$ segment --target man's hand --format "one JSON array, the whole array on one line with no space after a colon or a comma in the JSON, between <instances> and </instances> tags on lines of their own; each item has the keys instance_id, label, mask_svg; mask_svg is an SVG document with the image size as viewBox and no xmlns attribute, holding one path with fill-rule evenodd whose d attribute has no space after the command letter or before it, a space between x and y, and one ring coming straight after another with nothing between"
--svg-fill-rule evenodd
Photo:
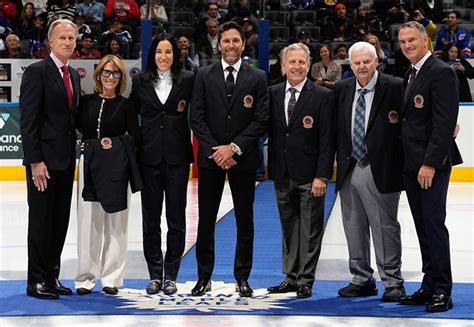
<instances>
[{"instance_id":1,"label":"man's hand","mask_svg":"<svg viewBox=\"0 0 474 327\"><path fill-rule=\"evenodd\" d=\"M229 159L218 166L225 170L227 170L231 168L238 163L232 158Z\"/></svg>"},{"instance_id":2,"label":"man's hand","mask_svg":"<svg viewBox=\"0 0 474 327\"><path fill-rule=\"evenodd\" d=\"M418 175L418 182L420 185L422 189L427 189L431 187L432 185L433 178L435 174L435 168L429 166L423 165L420 168Z\"/></svg>"},{"instance_id":3,"label":"man's hand","mask_svg":"<svg viewBox=\"0 0 474 327\"><path fill-rule=\"evenodd\" d=\"M311 192L314 197L319 197L323 196L326 192L327 188L327 183L325 180L318 178L314 178L312 185Z\"/></svg>"},{"instance_id":4,"label":"man's hand","mask_svg":"<svg viewBox=\"0 0 474 327\"><path fill-rule=\"evenodd\" d=\"M219 167L220 166L225 162L231 158L233 157L234 153L230 144L226 145L222 145L214 147L212 147L212 150L216 150L215 151L211 157L216 163Z\"/></svg>"},{"instance_id":5,"label":"man's hand","mask_svg":"<svg viewBox=\"0 0 474 327\"><path fill-rule=\"evenodd\" d=\"M49 173L47 167L44 162L40 162L38 163L32 163L31 165L32 175L32 179L34 183L35 186L37 187L38 191L44 192L44 191L47 187L47 180L50 179Z\"/></svg>"}]
</instances>

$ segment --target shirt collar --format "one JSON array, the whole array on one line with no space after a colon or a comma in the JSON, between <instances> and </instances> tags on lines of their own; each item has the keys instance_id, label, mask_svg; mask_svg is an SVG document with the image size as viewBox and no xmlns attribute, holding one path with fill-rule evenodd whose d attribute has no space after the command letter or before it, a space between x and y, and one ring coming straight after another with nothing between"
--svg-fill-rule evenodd
<instances>
[{"instance_id":1,"label":"shirt collar","mask_svg":"<svg viewBox=\"0 0 474 327\"><path fill-rule=\"evenodd\" d=\"M52 51L50 54L50 56L51 58L59 70L60 69L65 65L57 56L56 57ZM68 66L68 63L66 63L66 66Z\"/></svg>"},{"instance_id":2,"label":"shirt collar","mask_svg":"<svg viewBox=\"0 0 474 327\"><path fill-rule=\"evenodd\" d=\"M423 58L419 60L416 64L411 66L415 68L417 72L418 73L421 69L426 60L431 56L431 52L429 51L428 51Z\"/></svg>"},{"instance_id":3,"label":"shirt collar","mask_svg":"<svg viewBox=\"0 0 474 327\"><path fill-rule=\"evenodd\" d=\"M307 78L305 78L302 82L295 86L294 87L290 85L288 81L286 81L285 93L288 92L289 89L293 87L294 88L300 93L301 93L303 87L306 82Z\"/></svg>"},{"instance_id":4,"label":"shirt collar","mask_svg":"<svg viewBox=\"0 0 474 327\"><path fill-rule=\"evenodd\" d=\"M236 63L232 65L232 66L237 73L239 72L242 62L242 61L240 58ZM230 65L226 63L222 58L221 61L224 72L226 70L229 65L230 67Z\"/></svg>"},{"instance_id":5,"label":"shirt collar","mask_svg":"<svg viewBox=\"0 0 474 327\"><path fill-rule=\"evenodd\" d=\"M376 70L373 76L370 81L369 81L365 87L362 87L356 79L356 91L360 90L361 89L365 89L369 91L369 92L373 90L377 81L378 77L378 71Z\"/></svg>"},{"instance_id":6,"label":"shirt collar","mask_svg":"<svg viewBox=\"0 0 474 327\"><path fill-rule=\"evenodd\" d=\"M170 70L163 72L157 71L158 77L160 79L168 79L172 77L171 72Z\"/></svg>"}]
</instances>

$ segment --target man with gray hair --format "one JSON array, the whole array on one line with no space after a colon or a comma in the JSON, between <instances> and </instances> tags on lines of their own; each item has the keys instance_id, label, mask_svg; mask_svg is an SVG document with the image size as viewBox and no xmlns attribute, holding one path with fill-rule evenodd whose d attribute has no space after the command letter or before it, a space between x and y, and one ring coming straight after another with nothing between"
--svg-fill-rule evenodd
<instances>
[{"instance_id":1,"label":"man with gray hair","mask_svg":"<svg viewBox=\"0 0 474 327\"><path fill-rule=\"evenodd\" d=\"M349 50L349 60L354 77L337 82L333 88L336 101L337 155L337 168L336 191L340 191L340 196L343 224L349 252L349 268L353 278L349 285L339 290L338 294L343 297L374 296L378 293L370 261L370 233L372 235L378 271L384 285L383 301L396 301L405 294L401 272L401 245L400 226L397 219L400 192L403 188L402 179L402 149L400 141L402 109L402 80L377 71L378 60L375 48L367 42L356 42Z\"/></svg>"},{"instance_id":2,"label":"man with gray hair","mask_svg":"<svg viewBox=\"0 0 474 327\"><path fill-rule=\"evenodd\" d=\"M457 77L449 65L433 56L427 47L428 39L425 28L417 22L410 22L400 25L398 37L402 52L411 63L410 68L405 77L403 98L404 102L404 115L401 138L404 152L404 160L403 179L421 250L423 278L420 289L413 294L399 299L402 304L425 305L428 312L436 312L447 311L453 307L451 296L452 286L452 279L450 259L449 234L445 225L447 192L452 165L459 164L462 160L453 139L458 113L459 102Z\"/></svg>"},{"instance_id":3,"label":"man with gray hair","mask_svg":"<svg viewBox=\"0 0 474 327\"><path fill-rule=\"evenodd\" d=\"M80 79L78 73L67 64L74 51L77 35L76 25L67 19L59 19L50 24L48 35L51 53L47 58L27 67L21 81L19 105L20 109L20 127L24 157L23 163L26 167L27 198L29 207L28 240L28 266L27 295L43 299L57 299L61 295L72 295L71 289L64 287L59 281L61 255L68 227L75 167L76 126L75 121L80 90Z\"/></svg>"},{"instance_id":4,"label":"man with gray hair","mask_svg":"<svg viewBox=\"0 0 474 327\"><path fill-rule=\"evenodd\" d=\"M270 180L273 178L282 229L282 243L283 271L286 277L279 285L268 288L269 293L279 293L296 292L298 298L311 297L317 263L319 258L324 227L324 204L327 180L331 178L333 165L334 149L332 118L334 103L332 91L316 85L306 78L310 67L310 54L307 46L300 43L294 43L283 49L281 54L282 72L287 77L286 81L270 87L270 106L268 159Z\"/></svg>"}]
</instances>

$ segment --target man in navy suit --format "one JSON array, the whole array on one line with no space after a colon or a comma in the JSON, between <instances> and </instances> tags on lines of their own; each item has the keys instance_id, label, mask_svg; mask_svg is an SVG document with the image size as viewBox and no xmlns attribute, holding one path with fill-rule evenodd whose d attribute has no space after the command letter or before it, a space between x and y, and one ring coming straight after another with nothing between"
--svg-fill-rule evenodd
<instances>
[{"instance_id":1,"label":"man in navy suit","mask_svg":"<svg viewBox=\"0 0 474 327\"><path fill-rule=\"evenodd\" d=\"M236 280L236 290L241 296L250 297L253 293L248 281L252 266L253 252L253 210L256 170L259 165L258 138L265 133L268 117L268 93L265 73L248 65L242 64L241 54L245 46L244 35L241 26L233 22L228 22L220 26L218 34L218 42L222 57L221 61L215 64L203 67L197 73L194 86L190 116L191 127L199 142L198 158L199 176L198 192L199 218L196 251L198 266L198 281L192 292L192 296L201 296L211 289L211 278L214 266L214 240L215 224L225 181L227 175L233 199L237 226L237 244L234 265L234 276Z\"/></svg>"},{"instance_id":2,"label":"man in navy suit","mask_svg":"<svg viewBox=\"0 0 474 327\"><path fill-rule=\"evenodd\" d=\"M307 46L300 43L295 43L282 50L281 56L282 64L282 72L287 76L287 81L270 87L269 156L269 177L274 180L275 192L279 210L282 229L282 243L283 271L286 275L285 280L278 285L268 288L269 293L277 293L296 292L298 298L311 297L316 267L319 257L324 227L324 203L327 180L331 178L334 152L334 141L332 135L332 116L334 105L332 91L316 85L307 79L310 63L310 52Z\"/></svg>"},{"instance_id":3,"label":"man in navy suit","mask_svg":"<svg viewBox=\"0 0 474 327\"><path fill-rule=\"evenodd\" d=\"M49 26L48 37L52 53L45 59L27 67L22 78L20 93L20 126L24 156L23 163L26 167L29 213L28 236L28 278L27 295L45 299L55 299L62 295L72 295L71 289L62 286L58 279L60 271L60 256L63 248L68 226L75 166L75 143L76 139L75 120L80 89L80 79L78 73L67 64L76 46L77 29L75 24L68 20L56 20Z\"/></svg>"},{"instance_id":4,"label":"man in navy suit","mask_svg":"<svg viewBox=\"0 0 474 327\"><path fill-rule=\"evenodd\" d=\"M402 80L389 76L377 71L378 58L375 48L367 42L356 42L349 50L349 61L355 77L343 80L335 84L334 90L337 106L336 112L337 138L337 170L336 189L340 194L343 224L349 252L349 269L353 276L350 284L339 290L338 295L345 297L353 297L377 295L378 293L370 261L370 236L372 236L378 271L385 288L382 301L396 301L405 294L401 272L401 238L400 227L397 217L400 192L403 188L402 179L403 156L400 135L401 131L402 91Z\"/></svg>"},{"instance_id":5,"label":"man in navy suit","mask_svg":"<svg viewBox=\"0 0 474 327\"><path fill-rule=\"evenodd\" d=\"M450 260L449 233L445 225L446 213L446 202L452 163L456 164L461 159L450 156L451 147L455 147L453 136L457 119L459 102L457 78L450 66L433 56L427 48L428 37L423 26L416 22L408 22L400 26L398 37L403 54L412 63L404 82L404 116L402 124L402 141L404 152L404 165L403 178L421 249L423 278L420 289L410 296L402 297L399 301L404 304L425 305L428 312L447 311L453 307L451 296L452 286L452 278Z\"/></svg>"}]
</instances>

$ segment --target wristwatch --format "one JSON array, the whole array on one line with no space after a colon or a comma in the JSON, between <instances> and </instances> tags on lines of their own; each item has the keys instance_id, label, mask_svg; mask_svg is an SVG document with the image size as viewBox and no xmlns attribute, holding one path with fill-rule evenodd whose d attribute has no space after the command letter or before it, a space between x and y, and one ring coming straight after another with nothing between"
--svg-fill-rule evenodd
<instances>
[{"instance_id":1,"label":"wristwatch","mask_svg":"<svg viewBox=\"0 0 474 327\"><path fill-rule=\"evenodd\" d=\"M238 146L234 143L229 144L231 145L231 150L232 150L234 154L238 152L239 150Z\"/></svg>"}]
</instances>

